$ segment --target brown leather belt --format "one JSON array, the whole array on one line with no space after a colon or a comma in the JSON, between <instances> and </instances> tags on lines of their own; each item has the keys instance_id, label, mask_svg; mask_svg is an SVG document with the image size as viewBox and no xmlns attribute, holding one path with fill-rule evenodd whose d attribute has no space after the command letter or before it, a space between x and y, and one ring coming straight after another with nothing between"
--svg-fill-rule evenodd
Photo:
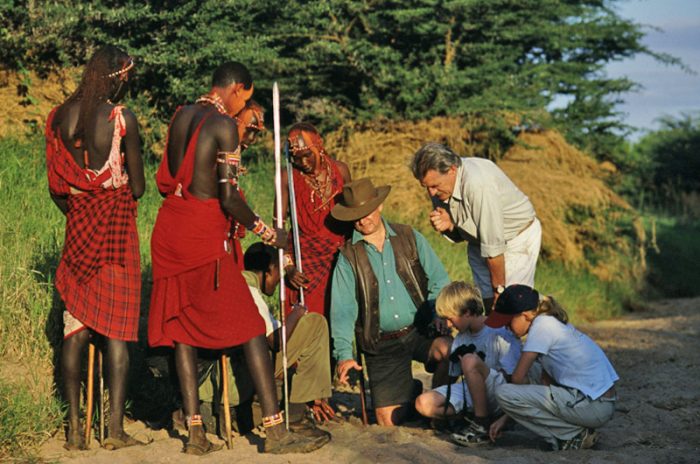
<instances>
[{"instance_id":1,"label":"brown leather belt","mask_svg":"<svg viewBox=\"0 0 700 464\"><path fill-rule=\"evenodd\" d=\"M601 396L609 399L617 397L616 396L616 391L614 386L613 386Z\"/></svg>"},{"instance_id":2,"label":"brown leather belt","mask_svg":"<svg viewBox=\"0 0 700 464\"><path fill-rule=\"evenodd\" d=\"M396 331L388 332L380 332L380 340L384 341L387 340L397 339L402 337L410 332L414 329L414 325L412 324Z\"/></svg>"}]
</instances>

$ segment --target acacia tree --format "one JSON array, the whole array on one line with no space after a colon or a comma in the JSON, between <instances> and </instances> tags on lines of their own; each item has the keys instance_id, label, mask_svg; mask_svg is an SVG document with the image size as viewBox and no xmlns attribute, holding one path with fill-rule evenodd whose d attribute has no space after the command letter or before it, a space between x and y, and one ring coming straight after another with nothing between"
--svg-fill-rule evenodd
<instances>
[{"instance_id":1,"label":"acacia tree","mask_svg":"<svg viewBox=\"0 0 700 464\"><path fill-rule=\"evenodd\" d=\"M223 59L237 59L251 66L259 89L267 87L273 79L281 81L289 119L309 119L331 128L349 117L363 122L379 118L418 119L439 115L489 115L520 114L537 121L553 101L565 101L567 105L552 112L553 118L573 142L603 157L618 143L623 125L615 107L623 94L636 86L626 78L611 79L604 74L604 64L642 52L667 63L680 64L675 58L648 50L641 42L644 32L642 26L619 16L614 9L615 0L292 0L285 2L266 0L194 1L24 0L1 6L0 39L3 61L13 66L40 67L50 65L81 64L97 44L108 42L124 46L140 60L136 86L164 116L205 89L212 69Z\"/></svg>"}]
</instances>

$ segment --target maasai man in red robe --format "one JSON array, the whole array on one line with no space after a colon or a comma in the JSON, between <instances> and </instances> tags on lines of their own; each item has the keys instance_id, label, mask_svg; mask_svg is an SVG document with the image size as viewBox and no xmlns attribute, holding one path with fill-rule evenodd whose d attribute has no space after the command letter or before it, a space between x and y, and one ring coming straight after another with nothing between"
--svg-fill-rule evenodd
<instances>
[{"instance_id":1,"label":"maasai man in red robe","mask_svg":"<svg viewBox=\"0 0 700 464\"><path fill-rule=\"evenodd\" d=\"M129 361L126 342L137 341L141 283L139 248L136 224L136 199L143 195L145 184L137 120L132 112L117 104L126 92L129 73L134 63L127 54L115 47L107 46L97 51L87 64L80 85L68 99L49 114L45 134L48 178L51 197L60 210L66 215L66 231L63 253L55 277L55 285L66 307L64 314L64 338L61 355L61 368L66 398L69 404L66 448L70 450L86 449L79 422L81 355L92 333L99 334L107 338L108 385L110 392L109 436L101 445L113 449L141 443L126 434L122 427Z\"/></svg>"},{"instance_id":2,"label":"maasai man in red robe","mask_svg":"<svg viewBox=\"0 0 700 464\"><path fill-rule=\"evenodd\" d=\"M206 439L200 414L196 375L197 347L220 349L242 344L263 411L263 424L267 429L265 451L274 453L307 452L319 448L318 444L307 438L286 431L277 400L271 361L267 349L264 324L233 255L232 220L238 221L261 238L264 243L280 247L286 244L286 233L267 226L245 203L238 191L238 169L240 165L240 149L236 121L230 116L237 114L253 94L252 78L247 68L240 63L230 62L222 65L214 72L211 91L198 99L196 103L178 109L170 125L166 151L157 174L158 189L165 198L159 211L151 242L154 281L149 316L149 345L154 346L174 346L176 365L189 432L185 453L200 455L219 449Z\"/></svg>"},{"instance_id":3,"label":"maasai man in red robe","mask_svg":"<svg viewBox=\"0 0 700 464\"><path fill-rule=\"evenodd\" d=\"M303 274L295 268L292 251L287 254L285 271L290 284L287 301L291 305L299 300L298 289L304 288L305 304L310 312L315 312L328 317L330 287L329 282L332 267L339 247L344 243L348 229L347 225L337 221L330 216L330 211L336 202L336 198L342 191L343 185L351 180L349 170L346 164L330 157L324 149L323 141L315 127L308 123L298 123L291 128L288 137L293 173L302 267ZM283 217L287 217L289 209L289 192L287 171L282 172L282 182ZM290 244L288 250L293 248Z\"/></svg>"}]
</instances>

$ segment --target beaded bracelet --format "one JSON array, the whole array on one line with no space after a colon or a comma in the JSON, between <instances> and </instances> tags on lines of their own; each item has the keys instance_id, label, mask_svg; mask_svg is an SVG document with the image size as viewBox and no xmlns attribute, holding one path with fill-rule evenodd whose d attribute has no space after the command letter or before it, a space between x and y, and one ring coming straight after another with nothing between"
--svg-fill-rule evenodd
<instances>
[{"instance_id":1,"label":"beaded bracelet","mask_svg":"<svg viewBox=\"0 0 700 464\"><path fill-rule=\"evenodd\" d=\"M221 184L229 184L235 187L238 185L237 178L233 177L235 178L225 178L219 179L218 183Z\"/></svg>"},{"instance_id":2,"label":"beaded bracelet","mask_svg":"<svg viewBox=\"0 0 700 464\"><path fill-rule=\"evenodd\" d=\"M241 153L239 149L233 151L221 151L217 152L217 163L221 164L225 164L236 167L240 165L241 157Z\"/></svg>"},{"instance_id":3,"label":"beaded bracelet","mask_svg":"<svg viewBox=\"0 0 700 464\"><path fill-rule=\"evenodd\" d=\"M189 429L194 426L201 426L203 425L202 416L198 414L190 416L189 415L186 419L187 427Z\"/></svg>"},{"instance_id":4,"label":"beaded bracelet","mask_svg":"<svg viewBox=\"0 0 700 464\"><path fill-rule=\"evenodd\" d=\"M283 268L285 268L285 269L290 266L291 266L295 265L291 255L292 254L286 253L283 256Z\"/></svg>"},{"instance_id":5,"label":"beaded bracelet","mask_svg":"<svg viewBox=\"0 0 700 464\"><path fill-rule=\"evenodd\" d=\"M275 242L276 238L276 234L275 230L269 227L261 220L258 215L255 220L251 227L247 227L251 232L260 237L263 242L264 243L269 245Z\"/></svg>"},{"instance_id":6,"label":"beaded bracelet","mask_svg":"<svg viewBox=\"0 0 700 464\"><path fill-rule=\"evenodd\" d=\"M262 420L262 424L264 428L269 428L282 423L284 422L283 413L282 411L279 412L271 416L263 417Z\"/></svg>"}]
</instances>

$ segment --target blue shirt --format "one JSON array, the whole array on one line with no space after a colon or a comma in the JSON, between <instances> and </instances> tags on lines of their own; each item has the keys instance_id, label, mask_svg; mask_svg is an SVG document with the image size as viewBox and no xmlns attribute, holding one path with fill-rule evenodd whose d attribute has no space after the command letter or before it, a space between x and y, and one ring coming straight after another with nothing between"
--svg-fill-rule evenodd
<instances>
[{"instance_id":1,"label":"blue shirt","mask_svg":"<svg viewBox=\"0 0 700 464\"><path fill-rule=\"evenodd\" d=\"M384 332L396 331L413 323L417 309L405 286L397 273L394 253L389 237L397 234L382 217L386 233L385 243L381 252L373 245L365 241L364 245L372 269L378 281L380 330ZM330 321L334 345L334 357L338 360L352 359L353 355L354 328L358 315L358 307L355 275L349 261L340 253L332 277ZM428 300L434 300L442 288L449 282L449 278L441 262L423 236L413 229L419 259L428 281ZM353 244L365 239L361 233L354 231L351 239Z\"/></svg>"},{"instance_id":2,"label":"blue shirt","mask_svg":"<svg viewBox=\"0 0 700 464\"><path fill-rule=\"evenodd\" d=\"M586 335L576 329L570 324L564 324L552 316L544 315L538 315L532 322L522 351L539 353L542 366L557 383L563 386L577 389L595 401L620 379L601 348Z\"/></svg>"}]
</instances>

